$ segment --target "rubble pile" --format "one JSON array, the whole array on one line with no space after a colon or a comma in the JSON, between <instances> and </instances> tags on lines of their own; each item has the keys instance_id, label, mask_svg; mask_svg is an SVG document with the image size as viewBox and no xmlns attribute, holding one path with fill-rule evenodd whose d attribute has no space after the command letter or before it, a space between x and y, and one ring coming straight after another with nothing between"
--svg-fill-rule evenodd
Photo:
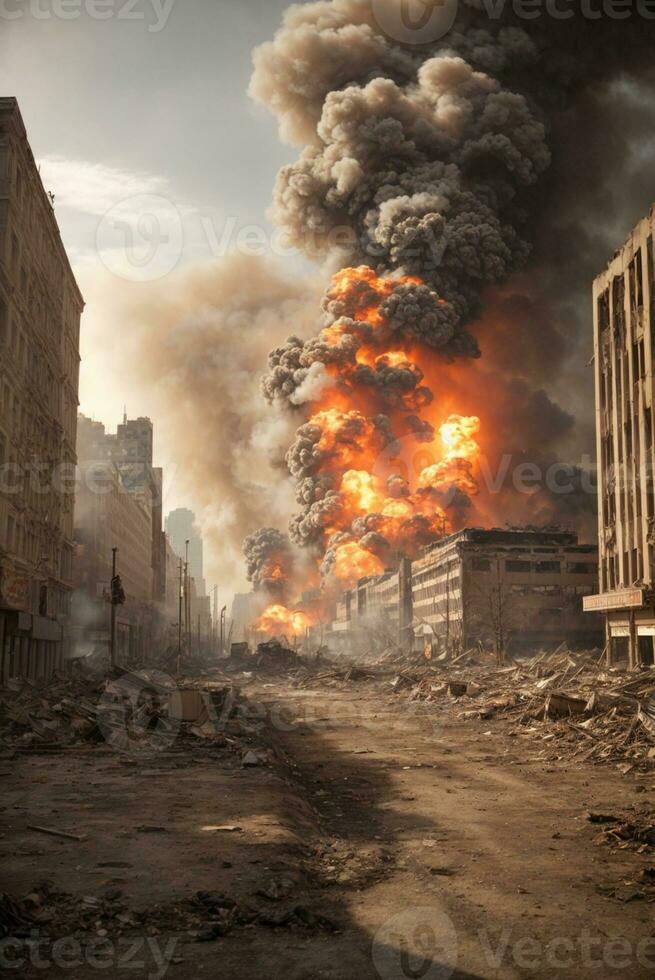
<instances>
[{"instance_id":1,"label":"rubble pile","mask_svg":"<svg viewBox=\"0 0 655 980\"><path fill-rule=\"evenodd\" d=\"M293 677L311 674L315 677L318 672L324 669L326 663L325 648L319 648L313 656L303 655L289 645L284 638L274 639L258 644L254 653L250 649L247 643L232 643L230 659L225 666L226 673L233 672L275 674L284 674Z\"/></svg>"},{"instance_id":2,"label":"rubble pile","mask_svg":"<svg viewBox=\"0 0 655 980\"><path fill-rule=\"evenodd\" d=\"M315 685L335 686L354 681L378 682L409 699L435 705L435 710L456 710L459 720L506 721L511 727L508 734L534 737L553 753L587 760L616 762L622 772L655 768L655 667L630 671L616 667L605 667L601 651L573 652L563 649L498 666L494 656L472 649L453 658L428 661L392 649L380 657L355 663L342 660L312 671L307 666L295 672L294 681L299 688Z\"/></svg>"},{"instance_id":3,"label":"rubble pile","mask_svg":"<svg viewBox=\"0 0 655 980\"><path fill-rule=\"evenodd\" d=\"M96 680L80 677L71 679L57 675L47 687L41 687L26 679L11 679L0 692L0 741L27 748L38 745L68 745L78 742L97 742L103 739L96 721L96 707L103 685Z\"/></svg>"},{"instance_id":4,"label":"rubble pile","mask_svg":"<svg viewBox=\"0 0 655 980\"><path fill-rule=\"evenodd\" d=\"M276 640L272 640L258 644L253 660L253 665L259 672L282 672L288 670L297 663L298 657L296 651Z\"/></svg>"},{"instance_id":5,"label":"rubble pile","mask_svg":"<svg viewBox=\"0 0 655 980\"><path fill-rule=\"evenodd\" d=\"M113 748L132 749L149 739L184 736L218 739L225 724L233 713L238 691L231 684L206 682L195 690L192 682L178 683L155 670L126 671L117 668L104 676L80 674L72 677L57 676L46 686L39 686L26 679L12 680L0 691L0 745L12 750L39 751L69 748L85 743L109 743Z\"/></svg>"},{"instance_id":6,"label":"rubble pile","mask_svg":"<svg viewBox=\"0 0 655 980\"><path fill-rule=\"evenodd\" d=\"M485 721L502 718L512 723L511 735L533 735L561 754L572 755L581 760L616 761L624 773L636 768L655 768L655 668L628 671L603 666L601 652L577 653L561 650L501 667L489 662L485 655L470 651L448 662L399 671L390 683L394 691L402 691L410 699L464 708L457 716L462 720L477 719Z\"/></svg>"},{"instance_id":7,"label":"rubble pile","mask_svg":"<svg viewBox=\"0 0 655 980\"><path fill-rule=\"evenodd\" d=\"M272 928L298 928L333 932L337 928L331 920L302 906L282 899L288 899L288 895L272 898L267 894L261 894L266 901L248 905L218 891L199 891L194 896L165 904L154 904L143 910L129 908L120 889L110 889L101 896L76 896L55 888L51 882L44 882L35 887L31 893L19 900L0 893L0 940L6 937L30 939L35 928L39 928L43 936L53 940L62 936L71 936L82 941L142 933L146 930L150 936L162 933L181 933L198 942L218 940L238 926L257 925Z\"/></svg>"}]
</instances>

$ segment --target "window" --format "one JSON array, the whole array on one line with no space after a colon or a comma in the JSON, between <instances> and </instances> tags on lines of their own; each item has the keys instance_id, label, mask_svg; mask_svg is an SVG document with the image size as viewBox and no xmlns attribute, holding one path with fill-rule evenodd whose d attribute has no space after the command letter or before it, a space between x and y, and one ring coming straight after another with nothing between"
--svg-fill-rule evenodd
<instances>
[{"instance_id":1,"label":"window","mask_svg":"<svg viewBox=\"0 0 655 980\"><path fill-rule=\"evenodd\" d=\"M15 523L13 517L9 516L7 520L6 545L7 550L10 552L13 550L14 540L14 533Z\"/></svg>"},{"instance_id":2,"label":"window","mask_svg":"<svg viewBox=\"0 0 655 980\"><path fill-rule=\"evenodd\" d=\"M606 330L609 326L609 290L606 290L598 299L598 322L599 330L602 331Z\"/></svg>"},{"instance_id":3,"label":"window","mask_svg":"<svg viewBox=\"0 0 655 980\"><path fill-rule=\"evenodd\" d=\"M532 571L532 565L530 561L518 560L507 560L505 566L507 572L511 572L528 573Z\"/></svg>"},{"instance_id":4,"label":"window","mask_svg":"<svg viewBox=\"0 0 655 980\"><path fill-rule=\"evenodd\" d=\"M571 574L590 574L595 573L597 565L579 562L567 563L567 572Z\"/></svg>"},{"instance_id":5,"label":"window","mask_svg":"<svg viewBox=\"0 0 655 980\"><path fill-rule=\"evenodd\" d=\"M536 563L535 567L535 571L540 574L551 573L561 573L561 563L558 561L541 561Z\"/></svg>"},{"instance_id":6,"label":"window","mask_svg":"<svg viewBox=\"0 0 655 980\"><path fill-rule=\"evenodd\" d=\"M490 559L482 558L473 558L471 562L471 567L472 571L483 572L487 572L491 570L491 563Z\"/></svg>"}]
</instances>

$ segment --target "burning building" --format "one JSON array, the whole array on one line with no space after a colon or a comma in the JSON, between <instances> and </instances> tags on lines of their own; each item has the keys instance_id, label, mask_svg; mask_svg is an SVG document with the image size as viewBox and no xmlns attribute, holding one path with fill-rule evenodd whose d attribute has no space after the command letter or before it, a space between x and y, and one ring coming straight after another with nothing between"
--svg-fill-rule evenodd
<instances>
[{"instance_id":1,"label":"burning building","mask_svg":"<svg viewBox=\"0 0 655 980\"><path fill-rule=\"evenodd\" d=\"M654 207L594 282L594 361L595 367L600 575L600 593L584 600L588 612L605 612L609 660L624 652L632 663L653 663L653 640L655 636L654 573L655 517L653 413L653 318L655 314L655 262L654 253L655 211Z\"/></svg>"},{"instance_id":2,"label":"burning building","mask_svg":"<svg viewBox=\"0 0 655 980\"><path fill-rule=\"evenodd\" d=\"M505 304L502 290L526 268L536 227L551 164L554 123L576 86L623 69L614 36L606 24L521 21L508 12L493 20L474 2L460 4L453 29L421 44L386 33L370 0L323 0L289 8L275 39L256 50L251 95L278 116L282 138L299 147L299 158L279 171L272 212L289 245L322 262L332 273L312 337L293 334L271 351L262 385L266 400L298 425L284 462L295 487L298 508L286 536L267 527L248 538L246 552L250 580L270 599L273 618L301 627L294 603L302 587L321 585L327 601L417 559L426 548L471 526L579 524L593 509L593 496L585 492L557 493L544 481L529 494L516 492L509 481L490 494L486 477L506 454L542 468L558 460L559 443L574 429L574 418L553 401L542 384L543 364L551 358L563 364L567 342L547 315L526 286L527 306ZM583 470L574 467L573 484L582 483ZM634 52L643 50L636 30Z\"/></svg>"},{"instance_id":3,"label":"burning building","mask_svg":"<svg viewBox=\"0 0 655 980\"><path fill-rule=\"evenodd\" d=\"M553 647L565 642L572 648L597 647L603 638L600 617L593 619L583 613L583 598L594 592L598 571L597 546L579 543L576 534L560 530L506 529L465 529L429 545L414 562L403 561L397 571L389 571L378 577L366 578L340 596L327 639L335 649L370 649L376 645L433 652L457 652L480 643L486 649L515 652Z\"/></svg>"}]
</instances>

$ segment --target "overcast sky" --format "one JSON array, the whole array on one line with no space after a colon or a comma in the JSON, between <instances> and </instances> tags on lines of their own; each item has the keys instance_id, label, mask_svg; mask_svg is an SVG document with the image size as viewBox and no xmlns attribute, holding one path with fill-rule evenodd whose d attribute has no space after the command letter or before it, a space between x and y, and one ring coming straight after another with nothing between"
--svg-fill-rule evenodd
<instances>
[{"instance_id":1,"label":"overcast sky","mask_svg":"<svg viewBox=\"0 0 655 980\"><path fill-rule=\"evenodd\" d=\"M106 372L104 354L111 339L101 322L102 283L119 273L125 256L115 249L117 221L135 219L131 202L149 198L169 244L157 254L155 267L139 264L127 270L127 279L151 279L172 265L207 257L235 239L250 223L268 228L265 217L278 167L296 154L279 142L274 119L247 98L253 47L273 34L288 3L283 0L129 0L62 0L31 0L2 0L0 18L0 95L17 96L30 141L47 188L56 194L56 213L68 251L87 302L82 332L81 410L114 427L126 402L130 416L149 411L139 392L125 390L120 377ZM67 21L55 15L62 10L71 17Z\"/></svg>"}]
</instances>

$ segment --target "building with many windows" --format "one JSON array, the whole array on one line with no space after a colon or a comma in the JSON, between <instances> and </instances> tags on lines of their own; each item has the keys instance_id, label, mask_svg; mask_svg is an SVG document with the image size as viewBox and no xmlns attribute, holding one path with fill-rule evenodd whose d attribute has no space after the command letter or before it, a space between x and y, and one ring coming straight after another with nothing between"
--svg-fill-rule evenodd
<instances>
[{"instance_id":1,"label":"building with many windows","mask_svg":"<svg viewBox=\"0 0 655 980\"><path fill-rule=\"evenodd\" d=\"M78 392L80 319L84 304L59 234L52 201L41 182L15 98L0 98L0 679L10 676L48 677L63 657L63 627L68 618L72 585L74 479Z\"/></svg>"},{"instance_id":2,"label":"building with many windows","mask_svg":"<svg viewBox=\"0 0 655 980\"><path fill-rule=\"evenodd\" d=\"M632 664L653 661L653 638L655 634L654 562L655 518L653 412L653 318L655 314L654 206L648 217L641 221L593 285L594 319L594 350L597 438L600 583L598 593L585 601L586 610L605 613L609 659L624 654Z\"/></svg>"},{"instance_id":3,"label":"building with many windows","mask_svg":"<svg viewBox=\"0 0 655 980\"><path fill-rule=\"evenodd\" d=\"M508 652L554 647L564 642L571 648L595 647L603 635L599 620L588 617L583 613L583 598L594 592L598 572L597 549L595 545L579 544L576 534L560 530L504 529L465 529L425 549L423 556L412 563L412 606L416 634L428 636L438 647L465 649L478 644ZM429 626L429 632L416 628Z\"/></svg>"},{"instance_id":4,"label":"building with many windows","mask_svg":"<svg viewBox=\"0 0 655 980\"><path fill-rule=\"evenodd\" d=\"M598 571L597 546L579 544L576 534L558 530L506 529L471 529L448 536L425 549L419 558L381 576L361 580L356 587L340 595L328 637L334 648L355 648L367 643L378 633L381 641L405 649L455 652L478 644L502 652L518 652L559 646L564 641L570 648L595 647L603 640L600 617L590 618L583 611L583 598L595 592Z\"/></svg>"}]
</instances>

